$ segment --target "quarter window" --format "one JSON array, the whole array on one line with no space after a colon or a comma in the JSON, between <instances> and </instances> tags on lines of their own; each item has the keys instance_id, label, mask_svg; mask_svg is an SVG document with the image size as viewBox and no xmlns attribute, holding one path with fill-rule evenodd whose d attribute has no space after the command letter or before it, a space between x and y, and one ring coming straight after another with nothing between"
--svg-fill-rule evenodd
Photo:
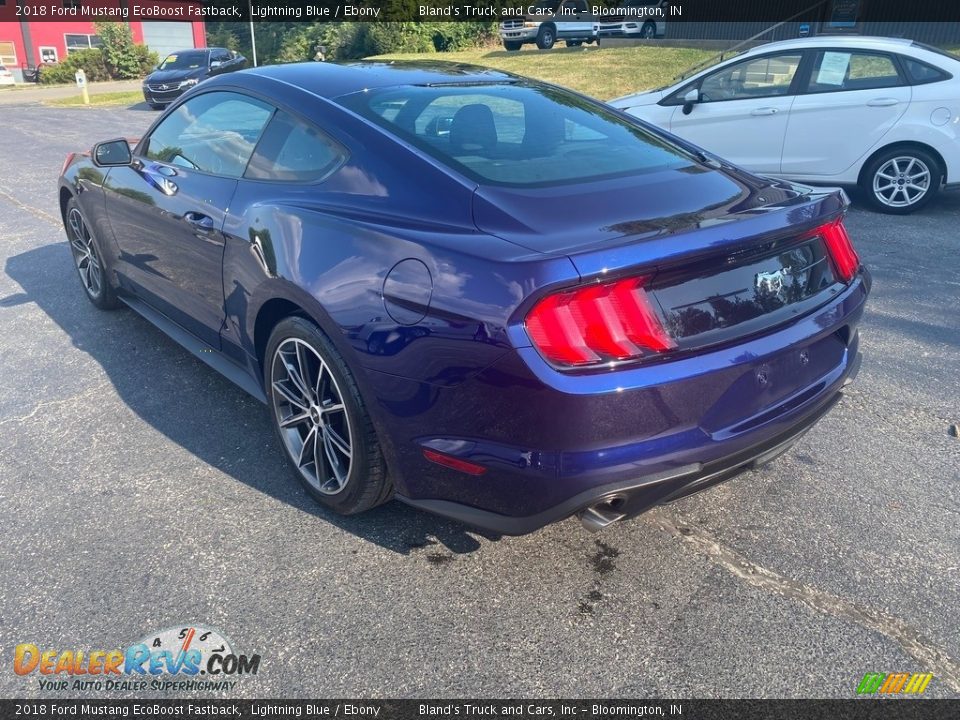
<instances>
[{"instance_id":1,"label":"quarter window","mask_svg":"<svg viewBox=\"0 0 960 720\"><path fill-rule=\"evenodd\" d=\"M806 92L814 93L824 92L874 89L899 86L904 84L895 64L890 56L872 53L828 50L817 53Z\"/></svg>"},{"instance_id":2,"label":"quarter window","mask_svg":"<svg viewBox=\"0 0 960 720\"><path fill-rule=\"evenodd\" d=\"M159 124L148 139L145 154L149 159L227 177L241 177L274 108L265 103L237 93L212 92L200 95L185 102Z\"/></svg>"},{"instance_id":3,"label":"quarter window","mask_svg":"<svg viewBox=\"0 0 960 720\"><path fill-rule=\"evenodd\" d=\"M344 161L345 154L341 147L315 127L307 124L282 111L277 111L264 133L246 170L245 177L253 179L292 181L316 181L328 175Z\"/></svg>"},{"instance_id":4,"label":"quarter window","mask_svg":"<svg viewBox=\"0 0 960 720\"><path fill-rule=\"evenodd\" d=\"M949 79L949 75L941 70L925 63L911 58L900 56L900 59L910 79L913 84L924 84Z\"/></svg>"},{"instance_id":5,"label":"quarter window","mask_svg":"<svg viewBox=\"0 0 960 720\"><path fill-rule=\"evenodd\" d=\"M745 60L723 69L705 77L700 86L700 102L712 102L728 100L780 96L788 94L802 57L801 53L764 56Z\"/></svg>"}]
</instances>

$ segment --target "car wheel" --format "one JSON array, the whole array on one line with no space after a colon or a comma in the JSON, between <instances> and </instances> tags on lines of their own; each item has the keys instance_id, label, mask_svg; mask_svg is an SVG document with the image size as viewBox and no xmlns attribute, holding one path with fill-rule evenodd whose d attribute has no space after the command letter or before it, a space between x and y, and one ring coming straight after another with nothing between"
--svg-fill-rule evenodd
<instances>
[{"instance_id":1,"label":"car wheel","mask_svg":"<svg viewBox=\"0 0 960 720\"><path fill-rule=\"evenodd\" d=\"M537 47L542 50L547 50L552 48L556 40L554 28L547 26L549 27L541 27L538 33L536 41Z\"/></svg>"},{"instance_id":2,"label":"car wheel","mask_svg":"<svg viewBox=\"0 0 960 720\"><path fill-rule=\"evenodd\" d=\"M570 40L566 41L566 46L569 47L579 47L582 45L582 41L578 40Z\"/></svg>"},{"instance_id":3,"label":"car wheel","mask_svg":"<svg viewBox=\"0 0 960 720\"><path fill-rule=\"evenodd\" d=\"M646 22L641 29L641 38L646 39L654 39L656 36L656 27L654 23L650 22Z\"/></svg>"},{"instance_id":4,"label":"car wheel","mask_svg":"<svg viewBox=\"0 0 960 720\"><path fill-rule=\"evenodd\" d=\"M894 148L877 156L865 168L861 177L860 186L872 207L881 212L893 214L908 214L920 209L929 203L939 190L942 178L939 162L929 153L919 148Z\"/></svg>"},{"instance_id":5,"label":"car wheel","mask_svg":"<svg viewBox=\"0 0 960 720\"><path fill-rule=\"evenodd\" d=\"M102 310L112 310L121 306L114 289L110 283L100 242L95 236L77 203L75 198L71 198L66 206L65 227L75 266L86 295L93 305Z\"/></svg>"},{"instance_id":6,"label":"car wheel","mask_svg":"<svg viewBox=\"0 0 960 720\"><path fill-rule=\"evenodd\" d=\"M280 322L272 332L265 356L265 384L274 428L297 478L315 500L341 514L354 514L381 504L391 497L392 489L375 431L352 374L341 356L316 325L302 317L290 317Z\"/></svg>"},{"instance_id":7,"label":"car wheel","mask_svg":"<svg viewBox=\"0 0 960 720\"><path fill-rule=\"evenodd\" d=\"M154 110L162 110L167 106L159 104L149 103L150 108Z\"/></svg>"},{"instance_id":8,"label":"car wheel","mask_svg":"<svg viewBox=\"0 0 960 720\"><path fill-rule=\"evenodd\" d=\"M504 41L503 45L506 51L510 51L511 52L520 50L522 46L522 42L516 41Z\"/></svg>"}]
</instances>

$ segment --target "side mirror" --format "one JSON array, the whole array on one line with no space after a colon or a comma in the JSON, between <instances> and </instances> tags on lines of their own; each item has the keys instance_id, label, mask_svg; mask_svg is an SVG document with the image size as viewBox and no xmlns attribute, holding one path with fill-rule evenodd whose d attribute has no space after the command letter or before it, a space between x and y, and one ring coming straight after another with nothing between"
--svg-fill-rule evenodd
<instances>
[{"instance_id":1,"label":"side mirror","mask_svg":"<svg viewBox=\"0 0 960 720\"><path fill-rule=\"evenodd\" d=\"M92 156L94 164L101 167L125 166L132 164L132 152L127 139L120 138L99 143L94 146L92 152Z\"/></svg>"},{"instance_id":2,"label":"side mirror","mask_svg":"<svg viewBox=\"0 0 960 720\"><path fill-rule=\"evenodd\" d=\"M684 95L684 102L682 110L683 114L687 115L691 113L694 105L700 101L700 92L698 88L693 88Z\"/></svg>"},{"instance_id":3,"label":"side mirror","mask_svg":"<svg viewBox=\"0 0 960 720\"><path fill-rule=\"evenodd\" d=\"M215 69L220 68L223 63L219 60L212 60L210 63L210 67L211 69Z\"/></svg>"}]
</instances>

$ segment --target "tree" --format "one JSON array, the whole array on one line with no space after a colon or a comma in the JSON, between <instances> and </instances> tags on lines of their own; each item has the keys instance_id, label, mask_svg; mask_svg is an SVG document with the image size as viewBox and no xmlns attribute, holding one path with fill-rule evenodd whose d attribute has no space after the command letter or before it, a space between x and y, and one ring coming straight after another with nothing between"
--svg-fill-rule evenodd
<instances>
[{"instance_id":1,"label":"tree","mask_svg":"<svg viewBox=\"0 0 960 720\"><path fill-rule=\"evenodd\" d=\"M141 61L142 52L138 50L133 40L129 24L118 22L102 21L94 23L95 32L102 42L101 48L106 66L112 77L117 78L135 78L141 76L142 72Z\"/></svg>"}]
</instances>

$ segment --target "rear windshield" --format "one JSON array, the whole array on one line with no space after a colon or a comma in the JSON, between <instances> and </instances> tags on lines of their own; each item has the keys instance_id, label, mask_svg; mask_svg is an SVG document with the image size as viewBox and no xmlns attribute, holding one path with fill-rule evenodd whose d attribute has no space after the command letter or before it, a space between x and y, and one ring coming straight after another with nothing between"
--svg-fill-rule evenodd
<instances>
[{"instance_id":1,"label":"rear windshield","mask_svg":"<svg viewBox=\"0 0 960 720\"><path fill-rule=\"evenodd\" d=\"M693 162L682 150L614 113L566 91L546 86L521 83L419 86L406 86L356 93L341 98L337 101L482 184L533 186L571 183L690 166Z\"/></svg>"}]
</instances>

